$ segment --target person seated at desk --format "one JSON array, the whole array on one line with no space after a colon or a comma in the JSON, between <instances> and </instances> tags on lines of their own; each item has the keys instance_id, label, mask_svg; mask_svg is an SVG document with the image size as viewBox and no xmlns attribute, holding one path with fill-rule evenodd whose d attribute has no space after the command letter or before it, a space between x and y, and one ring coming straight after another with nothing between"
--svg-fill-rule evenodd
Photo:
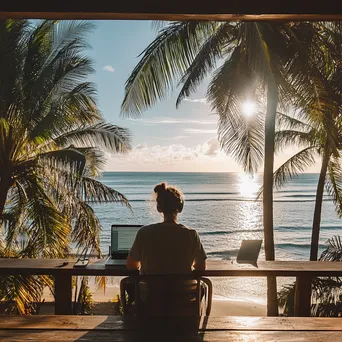
<instances>
[{"instance_id":1,"label":"person seated at desk","mask_svg":"<svg viewBox=\"0 0 342 342\"><path fill-rule=\"evenodd\" d=\"M158 212L163 213L163 221L159 223L144 226L138 232L129 253L126 264L127 268L134 270L140 269L141 275L166 274L190 274L192 269L199 270L205 270L207 257L198 234L196 230L188 228L181 224L177 223L177 215L182 212L184 204L183 196L180 190L164 182L155 186L154 190L156 197L156 204Z\"/></svg>"},{"instance_id":2,"label":"person seated at desk","mask_svg":"<svg viewBox=\"0 0 342 342\"><path fill-rule=\"evenodd\" d=\"M163 222L144 226L138 232L129 253L126 264L127 268L134 270L140 270L140 275L191 275L192 270L205 270L207 257L198 234L196 230L188 228L181 224L177 223L177 215L182 212L184 204L183 196L180 190L165 183L155 185L156 204L158 212L163 213ZM140 281L139 285L140 291L140 297L139 302L145 314L159 315L168 314L183 314L197 315L196 302L196 287L201 286L201 300L206 289L195 280L175 280L164 278ZM134 288L131 283L127 292L131 302L134 297Z\"/></svg>"}]
</instances>

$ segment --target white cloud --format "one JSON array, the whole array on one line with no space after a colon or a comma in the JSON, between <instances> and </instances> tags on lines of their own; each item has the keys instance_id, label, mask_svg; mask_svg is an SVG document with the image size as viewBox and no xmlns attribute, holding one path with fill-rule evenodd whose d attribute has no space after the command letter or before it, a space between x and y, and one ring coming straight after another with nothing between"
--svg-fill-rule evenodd
<instances>
[{"instance_id":1,"label":"white cloud","mask_svg":"<svg viewBox=\"0 0 342 342\"><path fill-rule=\"evenodd\" d=\"M102 70L110 72L113 72L111 73L115 72L115 71L114 67L110 65L107 65L103 67Z\"/></svg>"},{"instance_id":2,"label":"white cloud","mask_svg":"<svg viewBox=\"0 0 342 342\"><path fill-rule=\"evenodd\" d=\"M146 142L136 145L130 154L116 154L112 155L106 153L107 158L106 171L148 171L171 172L242 172L242 168L233 159L229 157L221 150L217 137L206 140L203 144L191 147L184 146L183 144L171 144L166 146L156 145L149 146ZM275 167L281 164L297 151L289 150L275 157ZM318 158L318 162L311 168L306 172L319 172L320 163ZM259 171L262 172L262 166Z\"/></svg>"},{"instance_id":3,"label":"white cloud","mask_svg":"<svg viewBox=\"0 0 342 342\"><path fill-rule=\"evenodd\" d=\"M190 128L192 129L184 129L185 134L186 133L195 134L216 134L217 132L217 130L215 129L196 129Z\"/></svg>"},{"instance_id":4,"label":"white cloud","mask_svg":"<svg viewBox=\"0 0 342 342\"><path fill-rule=\"evenodd\" d=\"M171 141L180 140L190 137L187 135L179 135L177 136L173 136L168 138L164 138L159 136L148 136L145 138L154 139L165 141Z\"/></svg>"},{"instance_id":5,"label":"white cloud","mask_svg":"<svg viewBox=\"0 0 342 342\"><path fill-rule=\"evenodd\" d=\"M140 123L147 125L156 124L191 124L208 125L212 125L217 123L217 120L208 120L182 119L176 118L158 117L154 117L156 118L146 119L129 119L132 121Z\"/></svg>"},{"instance_id":6,"label":"white cloud","mask_svg":"<svg viewBox=\"0 0 342 342\"><path fill-rule=\"evenodd\" d=\"M141 171L202 171L206 172L213 171L238 171L238 165L234 162L221 151L216 137L194 147L187 147L181 144L172 144L167 146L155 145L149 146L144 142L134 147L131 153L124 155L112 155L107 164L106 170L113 170L126 171L130 170Z\"/></svg>"},{"instance_id":7,"label":"white cloud","mask_svg":"<svg viewBox=\"0 0 342 342\"><path fill-rule=\"evenodd\" d=\"M218 141L216 137L208 140L201 146L201 152L205 155L211 156L215 156L219 153L220 149L220 146Z\"/></svg>"},{"instance_id":8,"label":"white cloud","mask_svg":"<svg viewBox=\"0 0 342 342\"><path fill-rule=\"evenodd\" d=\"M195 103L202 103L207 104L207 102L206 98L202 98L196 99L185 98L184 101Z\"/></svg>"},{"instance_id":9,"label":"white cloud","mask_svg":"<svg viewBox=\"0 0 342 342\"><path fill-rule=\"evenodd\" d=\"M147 144L144 142L140 144L139 144L136 146L135 146L133 150L135 151L138 150L142 150L147 148Z\"/></svg>"}]
</instances>

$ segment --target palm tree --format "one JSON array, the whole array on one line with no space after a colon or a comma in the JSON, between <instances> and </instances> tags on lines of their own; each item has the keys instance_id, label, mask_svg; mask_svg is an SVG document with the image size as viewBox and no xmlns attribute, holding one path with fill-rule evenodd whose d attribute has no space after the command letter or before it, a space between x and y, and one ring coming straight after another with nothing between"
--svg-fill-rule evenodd
<instances>
[{"instance_id":1,"label":"palm tree","mask_svg":"<svg viewBox=\"0 0 342 342\"><path fill-rule=\"evenodd\" d=\"M194 92L205 77L214 73L207 91L207 96L214 110L219 116L219 138L222 148L244 166L244 171L255 172L264 160L263 198L264 222L264 240L266 260L275 260L273 229L273 177L275 121L277 108L293 99L294 90L301 88L304 81L307 85L305 88L310 95L310 86L305 70L312 65L310 54L317 39L316 26L308 23L228 22L175 22L163 27L156 38L144 51L141 59L126 82L126 92L121 111L124 115L137 116L160 100L166 97L176 85L180 88L176 105L179 106L182 100ZM248 120L242 115L241 108L242 102L247 99L253 99L259 102L267 102L266 116L261 113ZM276 285L275 278L268 277L268 315L277 315ZM266 99L261 98L266 91ZM309 38L304 32L311 33Z\"/></svg>"},{"instance_id":2,"label":"palm tree","mask_svg":"<svg viewBox=\"0 0 342 342\"><path fill-rule=\"evenodd\" d=\"M113 153L130 151L130 134L128 130L104 122L95 102L96 91L93 85L85 80L93 70L91 61L84 55L85 35L92 26L86 23L42 21L33 24L25 20L0 20L0 166L0 224L4 229L4 233L0 238L0 257L49 257L58 258L67 256L71 244L81 253L91 250L101 254L99 238L101 226L90 204L95 203L118 202L130 207L125 196L101 183L98 179L105 162L103 150ZM28 312L24 302L36 301L42 288L52 282L46 277L12 277L0 280L0 295L7 300L16 299L16 312Z\"/></svg>"},{"instance_id":3,"label":"palm tree","mask_svg":"<svg viewBox=\"0 0 342 342\"><path fill-rule=\"evenodd\" d=\"M326 28L325 35L334 33L334 39L329 45L329 54L325 54L321 65L325 66L316 70L311 78L314 82L314 94L309 101L300 102L300 107L295 110L293 117L278 112L278 119L279 127L275 137L277 148L293 144L301 149L274 172L274 182L276 187L281 187L290 179L294 177L316 161L315 157L320 155L322 162L317 188L312 230L310 261L317 261L322 204L325 185L336 206L336 213L342 218L342 170L340 164L340 157L342 150L342 102L341 79L341 69L339 65L341 54L339 50L342 37L342 31L333 29L330 33ZM326 45L321 45L322 50L326 50Z\"/></svg>"}]
</instances>

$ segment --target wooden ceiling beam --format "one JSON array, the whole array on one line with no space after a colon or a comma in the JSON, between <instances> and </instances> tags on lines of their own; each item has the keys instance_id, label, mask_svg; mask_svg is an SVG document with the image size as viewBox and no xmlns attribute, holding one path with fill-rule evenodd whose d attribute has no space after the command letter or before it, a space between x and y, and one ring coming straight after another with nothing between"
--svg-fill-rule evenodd
<instances>
[{"instance_id":1,"label":"wooden ceiling beam","mask_svg":"<svg viewBox=\"0 0 342 342\"><path fill-rule=\"evenodd\" d=\"M253 21L260 20L282 20L286 21L297 20L342 20L342 0L243 0L127 0L52 0L48 1L40 0L0 0L0 18L40 18L65 19L138 20L206 20L238 21L245 20Z\"/></svg>"},{"instance_id":2,"label":"wooden ceiling beam","mask_svg":"<svg viewBox=\"0 0 342 342\"><path fill-rule=\"evenodd\" d=\"M342 14L172 14L150 13L116 13L94 12L0 12L0 19L12 18L13 19L47 19L70 20L150 20L173 21L342 21Z\"/></svg>"}]
</instances>

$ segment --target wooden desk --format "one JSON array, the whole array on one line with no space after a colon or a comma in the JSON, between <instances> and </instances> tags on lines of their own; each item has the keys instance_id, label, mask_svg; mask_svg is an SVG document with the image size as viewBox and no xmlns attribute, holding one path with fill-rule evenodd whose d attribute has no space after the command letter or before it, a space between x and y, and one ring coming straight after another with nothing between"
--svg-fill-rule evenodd
<instances>
[{"instance_id":1,"label":"wooden desk","mask_svg":"<svg viewBox=\"0 0 342 342\"><path fill-rule=\"evenodd\" d=\"M271 276L296 277L297 283L295 303L297 308L296 315L301 316L308 316L310 311L310 303L305 303L300 300L305 297L301 293L306 289L305 285L314 277L319 276L342 276L342 263L334 262L286 261L260 261L257 266L233 263L229 261L217 260L207 260L207 270L199 272L197 271L193 273L194 277L202 276L209 277L262 277ZM31 274L38 275L53 275L55 278L55 314L72 314L72 290L71 285L73 276L138 276L138 272L128 270L122 266L114 266L106 267L104 259L92 261L86 268L73 268L74 262L61 259L0 259L0 275L4 276L20 274L25 275ZM65 261L69 261L67 265L60 267Z\"/></svg>"}]
</instances>

